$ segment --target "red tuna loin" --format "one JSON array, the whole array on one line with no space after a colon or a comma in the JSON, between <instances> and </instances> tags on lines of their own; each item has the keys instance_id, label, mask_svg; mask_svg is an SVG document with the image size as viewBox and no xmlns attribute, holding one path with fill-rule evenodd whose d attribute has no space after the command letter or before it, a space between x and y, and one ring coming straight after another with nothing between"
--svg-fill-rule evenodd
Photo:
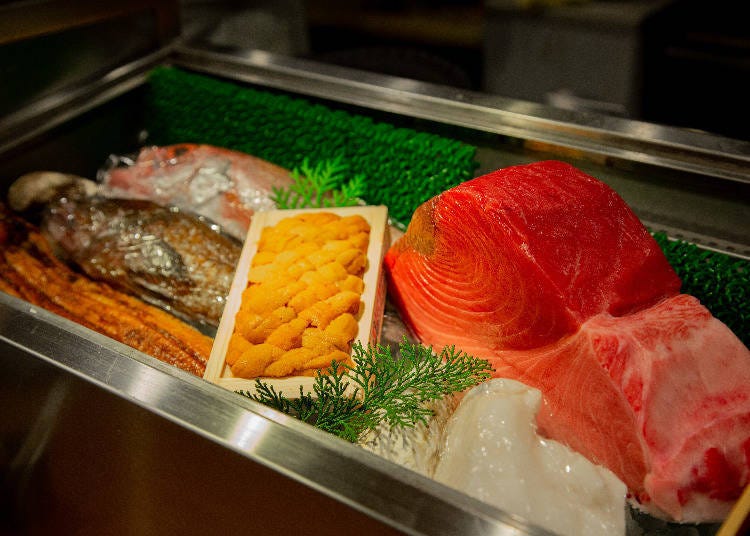
<instances>
[{"instance_id":1,"label":"red tuna loin","mask_svg":"<svg viewBox=\"0 0 750 536\"><path fill-rule=\"evenodd\" d=\"M455 344L466 351L482 355L504 349L537 348L576 331L582 322L601 311L617 315L636 311L678 292L681 283L652 237L621 198L605 184L564 163L551 161L500 170L456 186L418 207L406 234L389 250L385 259L394 299L417 336L436 345Z\"/></svg>"},{"instance_id":2,"label":"red tuna loin","mask_svg":"<svg viewBox=\"0 0 750 536\"><path fill-rule=\"evenodd\" d=\"M559 161L504 169L465 183L434 198L418 209L406 234L385 256L392 295L409 327L425 342L437 346L453 344L470 353L491 359L498 375L519 380L543 391L546 410L540 414L540 429L618 474L647 511L682 521L708 521L722 519L747 482L750 459L750 354L741 342L692 297L677 294L680 283L654 241L618 195L598 181Z\"/></svg>"}]
</instances>

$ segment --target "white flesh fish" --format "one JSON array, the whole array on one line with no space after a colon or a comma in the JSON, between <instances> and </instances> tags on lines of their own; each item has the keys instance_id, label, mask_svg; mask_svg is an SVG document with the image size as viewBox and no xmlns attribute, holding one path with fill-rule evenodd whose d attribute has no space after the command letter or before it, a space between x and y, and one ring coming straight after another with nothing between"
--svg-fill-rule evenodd
<instances>
[{"instance_id":1,"label":"white flesh fish","mask_svg":"<svg viewBox=\"0 0 750 536\"><path fill-rule=\"evenodd\" d=\"M536 431L536 416L541 404L541 392L516 381L504 379L496 379L481 384L467 393L446 424L445 441L434 475L435 479L507 512L516 514L541 527L562 535L605 534L625 534L626 512L626 487L612 472L591 462L562 444L539 436Z\"/></svg>"}]
</instances>

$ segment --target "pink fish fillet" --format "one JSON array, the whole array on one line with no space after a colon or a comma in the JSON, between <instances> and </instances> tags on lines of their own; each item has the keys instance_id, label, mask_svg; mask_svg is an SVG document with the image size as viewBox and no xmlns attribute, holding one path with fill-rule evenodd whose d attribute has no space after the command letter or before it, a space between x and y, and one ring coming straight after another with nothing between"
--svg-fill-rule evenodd
<instances>
[{"instance_id":1,"label":"pink fish fillet","mask_svg":"<svg viewBox=\"0 0 750 536\"><path fill-rule=\"evenodd\" d=\"M203 144L184 143L170 146L142 148L135 161L128 161L122 158L115 158L116 165L100 171L98 178L103 187L102 192L109 197L144 199L163 205L173 205L202 215L221 225L225 231L240 239L244 239L254 211L276 208L269 196L273 187L285 187L292 183L289 171L267 161L245 153Z\"/></svg>"},{"instance_id":2,"label":"pink fish fillet","mask_svg":"<svg viewBox=\"0 0 750 536\"><path fill-rule=\"evenodd\" d=\"M620 318L603 313L585 322L578 332L554 344L534 350L500 352L491 360L498 376L514 378L545 393L545 409L538 418L541 431L549 437L560 438L589 459L607 467L622 478L644 511L685 522L717 521L723 519L747 483L750 448L750 353L738 338L693 297L683 294L663 300L652 307Z\"/></svg>"},{"instance_id":3,"label":"pink fish fillet","mask_svg":"<svg viewBox=\"0 0 750 536\"><path fill-rule=\"evenodd\" d=\"M622 199L606 185L567 164L551 161L503 169L465 183L433 198L418 208L406 233L388 252L385 259L392 297L409 327L422 341L440 347L449 343L494 363L496 375L516 379L542 391L545 405L539 417L540 430L609 468L626 483L634 499L647 511L680 521L711 521L723 518L748 481L750 458L750 351L693 297L679 294L680 282L656 243Z\"/></svg>"}]
</instances>

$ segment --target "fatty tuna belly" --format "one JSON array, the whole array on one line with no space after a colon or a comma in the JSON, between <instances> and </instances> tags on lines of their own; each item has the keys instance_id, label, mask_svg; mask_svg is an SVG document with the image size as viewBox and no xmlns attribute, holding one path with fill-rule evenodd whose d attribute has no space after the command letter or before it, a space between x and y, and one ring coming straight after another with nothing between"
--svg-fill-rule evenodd
<instances>
[{"instance_id":1,"label":"fatty tuna belly","mask_svg":"<svg viewBox=\"0 0 750 536\"><path fill-rule=\"evenodd\" d=\"M500 353L491 360L498 376L514 378L542 391L545 405L538 418L541 432L565 443L593 461L609 468L624 481L641 508L653 514L685 522L717 521L723 519L748 482L750 459L750 352L732 332L693 297L681 294L640 312L617 318L604 313L586 322L578 333L550 346L533 351Z\"/></svg>"},{"instance_id":2,"label":"fatty tuna belly","mask_svg":"<svg viewBox=\"0 0 750 536\"><path fill-rule=\"evenodd\" d=\"M483 354L482 350L525 349L546 345L576 331L582 322L598 313L625 314L647 307L679 291L680 282L654 240L621 198L605 184L564 163L551 161L502 169L467 182L438 195L418 208L404 236L388 251L385 260L392 296L408 326L424 341L433 345L454 344L468 352Z\"/></svg>"}]
</instances>

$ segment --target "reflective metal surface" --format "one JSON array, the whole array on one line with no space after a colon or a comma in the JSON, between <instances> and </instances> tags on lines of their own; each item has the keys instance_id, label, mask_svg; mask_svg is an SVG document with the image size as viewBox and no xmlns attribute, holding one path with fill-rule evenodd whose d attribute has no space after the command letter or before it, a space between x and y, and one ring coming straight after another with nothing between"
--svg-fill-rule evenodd
<instances>
[{"instance_id":1,"label":"reflective metal surface","mask_svg":"<svg viewBox=\"0 0 750 536\"><path fill-rule=\"evenodd\" d=\"M478 147L479 174L510 165L552 158L566 160L608 184L620 194L649 228L712 249L750 259L750 143L714 135L594 114L575 113L530 103L409 80L278 56L259 51L210 51L187 48L178 44L170 58L175 66L264 88L275 88L289 93L321 99L324 104L336 107L349 104L359 114L376 113L386 121L401 122L404 126L442 133Z\"/></svg>"},{"instance_id":2,"label":"reflective metal surface","mask_svg":"<svg viewBox=\"0 0 750 536\"><path fill-rule=\"evenodd\" d=\"M133 76L140 66L150 61L149 55L158 53L179 35L178 1L174 0L135 0L130 2L106 3L84 0L61 2L53 0L0 2L0 70L3 82L0 86L0 131L10 131L16 135L0 138L0 151L21 143L34 133L38 133L113 96L112 90L127 71L131 89L138 79Z\"/></svg>"},{"instance_id":3,"label":"reflective metal surface","mask_svg":"<svg viewBox=\"0 0 750 536\"><path fill-rule=\"evenodd\" d=\"M54 93L42 97L27 107L21 108L0 118L0 158L5 153L21 148L23 144L80 115L129 91L142 85L145 81L150 70L164 61L171 49L167 47L111 70L87 83L68 86Z\"/></svg>"},{"instance_id":4,"label":"reflective metal surface","mask_svg":"<svg viewBox=\"0 0 750 536\"><path fill-rule=\"evenodd\" d=\"M489 534L498 535L545 534L517 519L311 427L181 371L56 316L0 293L0 365L5 372L0 378L0 398L4 408L0 428L3 510L0 529L27 534L62 533L91 534L253 533L348 534Z\"/></svg>"},{"instance_id":5,"label":"reflective metal surface","mask_svg":"<svg viewBox=\"0 0 750 536\"><path fill-rule=\"evenodd\" d=\"M601 115L567 111L523 101L364 72L256 51L236 50L221 52L192 49L177 45L173 57L175 64L201 72L327 99L523 139L562 145L568 148L726 179L750 183L750 143L708 134Z\"/></svg>"}]
</instances>

